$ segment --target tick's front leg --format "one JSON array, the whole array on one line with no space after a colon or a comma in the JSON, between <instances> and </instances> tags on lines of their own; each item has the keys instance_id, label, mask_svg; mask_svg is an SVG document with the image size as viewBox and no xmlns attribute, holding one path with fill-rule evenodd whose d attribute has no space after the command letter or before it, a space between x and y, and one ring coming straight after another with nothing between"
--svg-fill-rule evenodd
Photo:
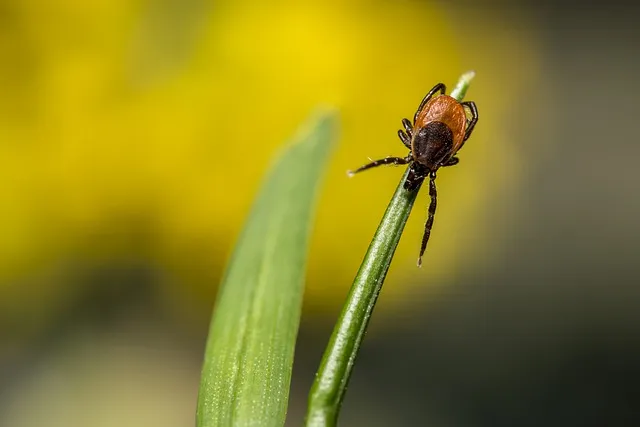
<instances>
[{"instance_id":1,"label":"tick's front leg","mask_svg":"<svg viewBox=\"0 0 640 427\"><path fill-rule=\"evenodd\" d=\"M371 168L383 165L400 165L407 164L413 159L410 153L406 158L394 157L388 157L378 160L372 162L364 165L355 170L346 172L350 177L357 173Z\"/></svg>"}]
</instances>

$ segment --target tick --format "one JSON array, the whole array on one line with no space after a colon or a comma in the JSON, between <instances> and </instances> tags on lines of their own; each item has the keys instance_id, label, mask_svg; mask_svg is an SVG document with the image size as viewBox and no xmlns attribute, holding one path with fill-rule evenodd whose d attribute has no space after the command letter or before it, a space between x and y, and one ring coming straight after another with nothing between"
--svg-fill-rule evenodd
<instances>
[{"instance_id":1,"label":"tick","mask_svg":"<svg viewBox=\"0 0 640 427\"><path fill-rule=\"evenodd\" d=\"M355 170L347 172L350 176L367 169L383 165L395 165L410 164L410 170L404 185L405 189L411 191L417 190L425 179L429 176L429 186L430 204L419 256L417 265L421 266L424 253L431 233L437 205L437 191L435 182L437 170L441 167L455 166L460 160L455 156L470 136L478 120L478 113L475 103L471 101L461 102L446 94L446 84L440 83L433 87L423 99L414 116L413 123L405 118L401 121L405 130L398 130L398 136L402 142L411 152L405 157L388 157L366 164ZM467 118L466 107L469 111L471 118Z\"/></svg>"}]
</instances>

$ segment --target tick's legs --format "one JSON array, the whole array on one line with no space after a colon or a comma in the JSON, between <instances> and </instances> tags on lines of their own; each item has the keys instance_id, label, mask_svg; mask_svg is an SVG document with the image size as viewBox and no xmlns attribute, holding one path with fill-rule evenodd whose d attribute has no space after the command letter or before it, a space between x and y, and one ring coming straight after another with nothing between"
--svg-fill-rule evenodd
<instances>
[{"instance_id":1,"label":"tick's legs","mask_svg":"<svg viewBox=\"0 0 640 427\"><path fill-rule=\"evenodd\" d=\"M468 107L472 115L472 119L468 123L466 129L465 136L463 142L467 140L470 136L478 120L478 113L476 105L473 101L469 101L465 102L460 103L463 107L466 106Z\"/></svg>"},{"instance_id":2,"label":"tick's legs","mask_svg":"<svg viewBox=\"0 0 640 427\"><path fill-rule=\"evenodd\" d=\"M411 142L413 127L411 123L408 119L404 118L402 121L404 127L406 131L400 130L398 131L398 135L401 140L405 146L411 150Z\"/></svg>"},{"instance_id":3,"label":"tick's legs","mask_svg":"<svg viewBox=\"0 0 640 427\"><path fill-rule=\"evenodd\" d=\"M404 183L404 189L409 191L413 191L418 190L425 178L428 172L424 166L418 163L414 162L411 167L408 175Z\"/></svg>"},{"instance_id":4,"label":"tick's legs","mask_svg":"<svg viewBox=\"0 0 640 427\"><path fill-rule=\"evenodd\" d=\"M447 162L442 165L442 167L453 166L459 163L459 159L456 157L451 157Z\"/></svg>"},{"instance_id":5,"label":"tick's legs","mask_svg":"<svg viewBox=\"0 0 640 427\"><path fill-rule=\"evenodd\" d=\"M403 144L408 148L411 149L411 139L410 135L408 135L402 130L398 130L398 135Z\"/></svg>"},{"instance_id":6,"label":"tick's legs","mask_svg":"<svg viewBox=\"0 0 640 427\"><path fill-rule=\"evenodd\" d=\"M442 93L440 94L445 94L446 88L445 84L441 83L439 83L435 85L423 99L416 112L414 116L413 124L415 125L416 122L419 114L422 110L425 105L438 90Z\"/></svg>"},{"instance_id":7,"label":"tick's legs","mask_svg":"<svg viewBox=\"0 0 640 427\"><path fill-rule=\"evenodd\" d=\"M426 248L430 235L434 220L437 204L437 191L435 182L436 176L436 172L431 172L429 176L429 193L431 200L428 210L428 217L425 225L425 229L424 233L420 252L417 264L420 267L422 263L422 258Z\"/></svg>"},{"instance_id":8,"label":"tick's legs","mask_svg":"<svg viewBox=\"0 0 640 427\"><path fill-rule=\"evenodd\" d=\"M405 118L402 121L402 123L409 137L412 137L413 126L409 120Z\"/></svg>"},{"instance_id":9,"label":"tick's legs","mask_svg":"<svg viewBox=\"0 0 640 427\"><path fill-rule=\"evenodd\" d=\"M364 165L355 170L346 172L350 177L357 173L371 168L383 165L400 165L409 163L413 159L410 153L406 158L394 157L388 157L378 160L372 162Z\"/></svg>"}]
</instances>

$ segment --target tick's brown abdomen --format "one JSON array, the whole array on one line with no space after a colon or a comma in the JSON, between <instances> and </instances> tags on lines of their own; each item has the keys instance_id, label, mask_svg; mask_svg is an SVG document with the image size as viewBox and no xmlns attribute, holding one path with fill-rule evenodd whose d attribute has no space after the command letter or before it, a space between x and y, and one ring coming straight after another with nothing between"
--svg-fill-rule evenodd
<instances>
[{"instance_id":1,"label":"tick's brown abdomen","mask_svg":"<svg viewBox=\"0 0 640 427\"><path fill-rule=\"evenodd\" d=\"M466 128L466 116L463 106L455 99L447 95L440 95L430 100L419 113L415 125L416 129L425 128L430 122L441 122L448 126L452 133L452 152L455 153L461 146L463 142Z\"/></svg>"}]
</instances>

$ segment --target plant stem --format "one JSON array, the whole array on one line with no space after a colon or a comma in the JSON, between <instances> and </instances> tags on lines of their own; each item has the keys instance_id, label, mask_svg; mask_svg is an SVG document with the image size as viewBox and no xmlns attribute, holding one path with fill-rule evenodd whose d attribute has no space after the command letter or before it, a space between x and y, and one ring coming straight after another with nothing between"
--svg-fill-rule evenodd
<instances>
[{"instance_id":1,"label":"plant stem","mask_svg":"<svg viewBox=\"0 0 640 427\"><path fill-rule=\"evenodd\" d=\"M419 188L411 191L405 190L403 186L409 172L407 168L388 206L360 267L327 346L310 392L306 422L307 427L328 427L336 425L340 408L356 358L376 302L402 233L419 190ZM461 102L475 73L471 71L463 74L450 95Z\"/></svg>"}]
</instances>

